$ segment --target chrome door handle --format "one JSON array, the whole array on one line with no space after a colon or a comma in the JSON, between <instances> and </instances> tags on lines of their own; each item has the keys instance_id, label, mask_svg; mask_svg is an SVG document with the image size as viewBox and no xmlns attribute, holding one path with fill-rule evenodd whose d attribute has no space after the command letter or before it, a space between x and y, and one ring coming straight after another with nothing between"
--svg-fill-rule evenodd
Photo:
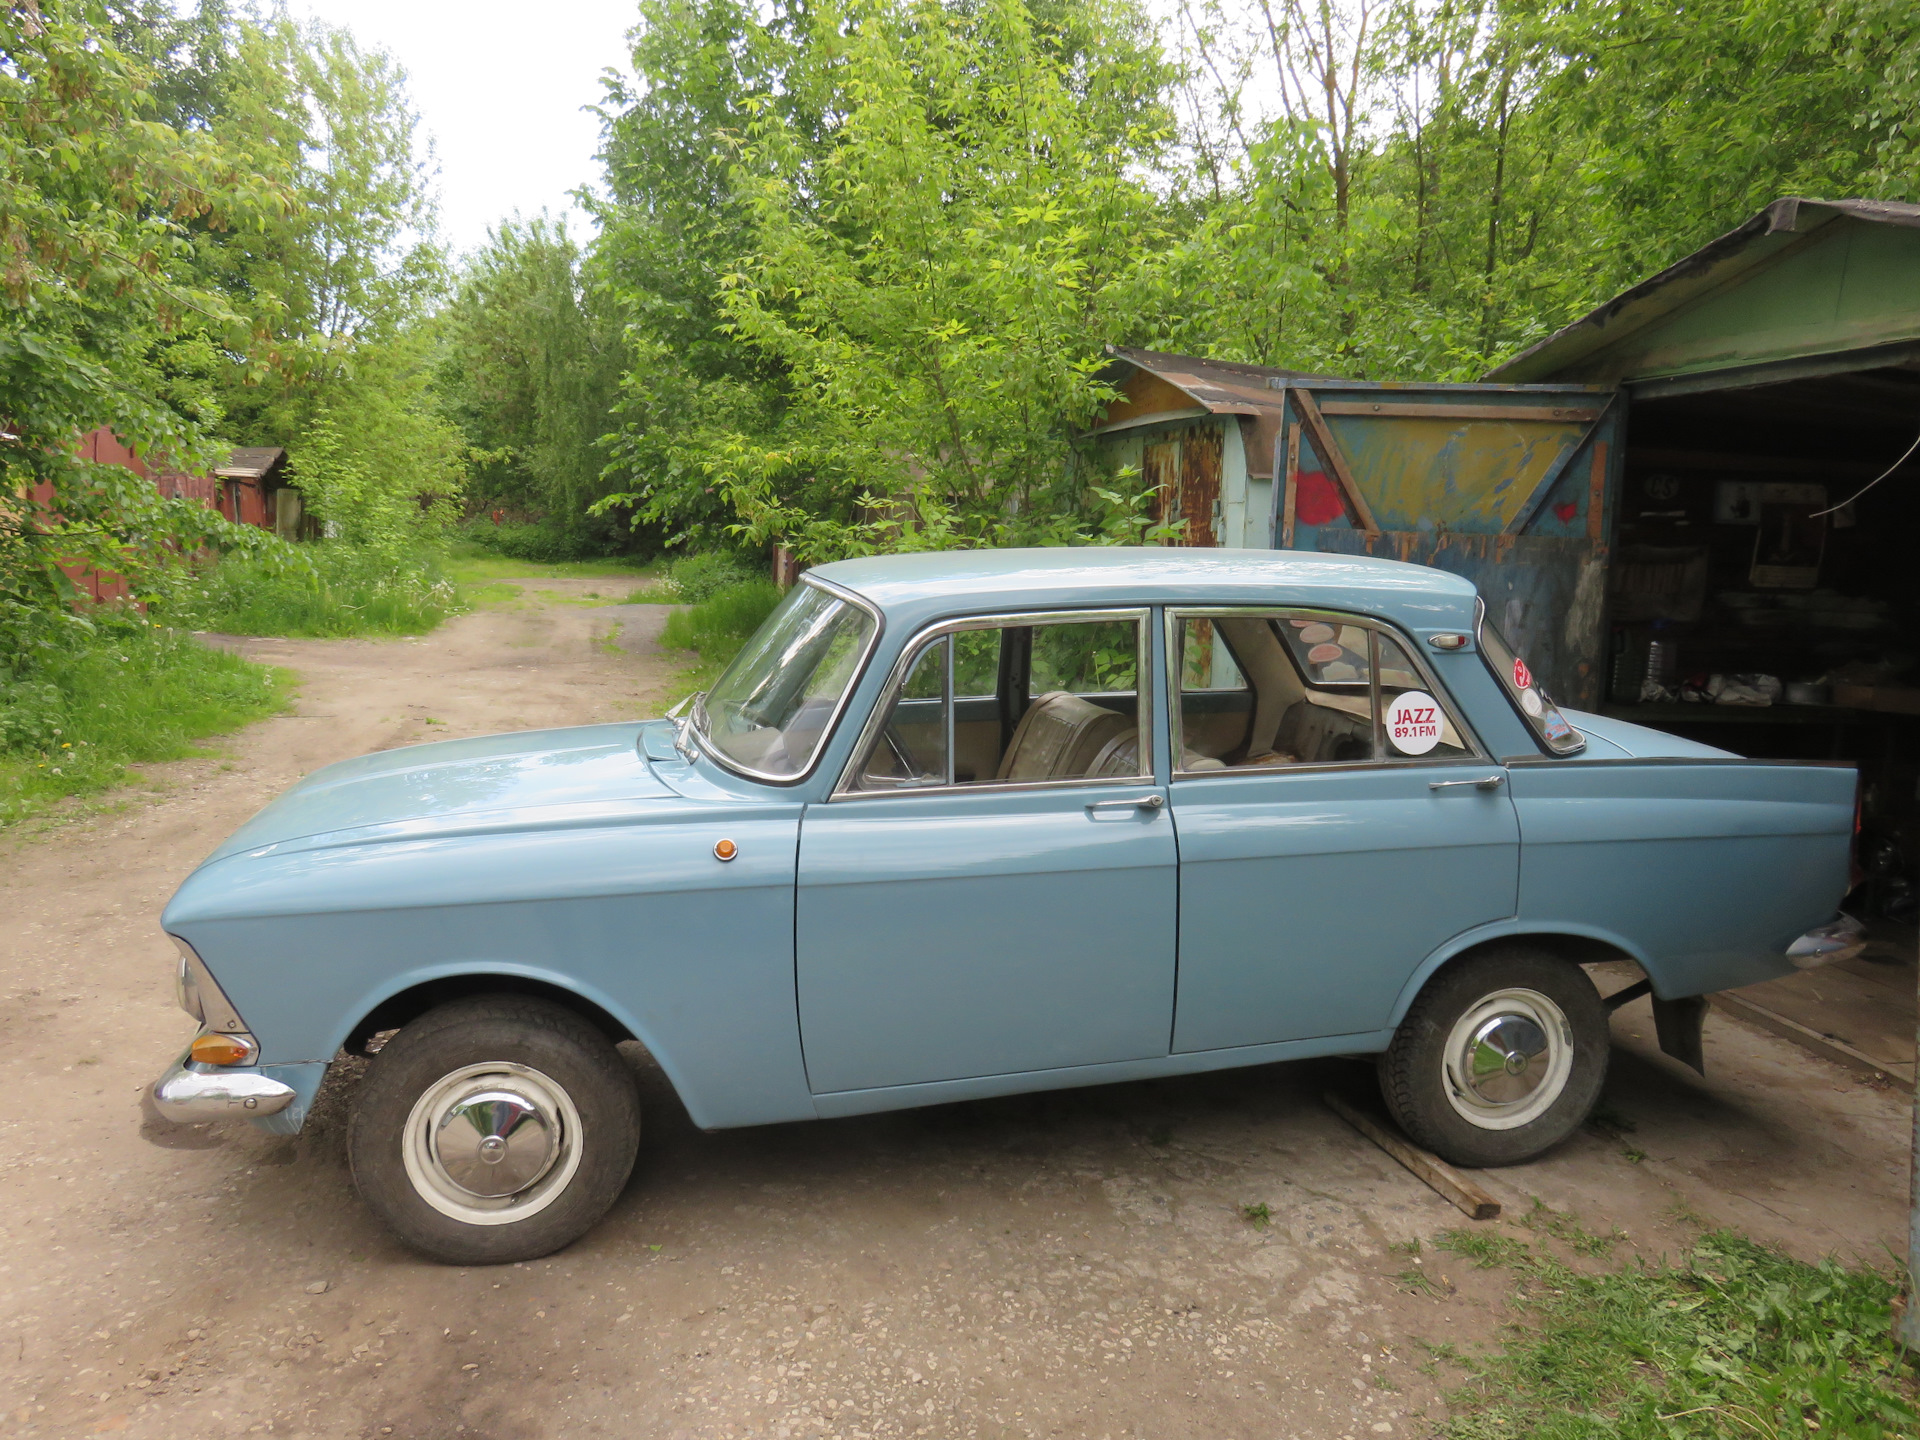
<instances>
[{"instance_id":1,"label":"chrome door handle","mask_svg":"<svg viewBox=\"0 0 1920 1440\"><path fill-rule=\"evenodd\" d=\"M1471 786L1479 790L1491 792L1501 787L1505 781L1505 774L1495 774L1474 779L1462 780L1429 782L1429 791L1438 791L1448 788Z\"/></svg>"},{"instance_id":2,"label":"chrome door handle","mask_svg":"<svg viewBox=\"0 0 1920 1440\"><path fill-rule=\"evenodd\" d=\"M1167 803L1163 795L1156 793L1132 799L1120 799L1091 802L1084 806L1089 813L1098 813L1123 809L1153 811L1157 811Z\"/></svg>"}]
</instances>

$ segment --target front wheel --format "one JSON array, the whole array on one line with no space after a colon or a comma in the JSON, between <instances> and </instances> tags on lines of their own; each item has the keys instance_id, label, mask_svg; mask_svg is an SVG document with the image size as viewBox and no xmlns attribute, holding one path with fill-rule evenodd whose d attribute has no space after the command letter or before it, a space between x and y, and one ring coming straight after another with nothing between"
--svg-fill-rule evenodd
<instances>
[{"instance_id":1,"label":"front wheel","mask_svg":"<svg viewBox=\"0 0 1920 1440\"><path fill-rule=\"evenodd\" d=\"M1410 1137L1448 1161L1472 1168L1524 1163L1560 1143L1584 1122L1600 1095L1608 1058L1608 1015L1597 991L1579 966L1544 951L1516 944L1484 952L1445 969L1420 993L1379 1063L1380 1084L1389 1110Z\"/></svg>"},{"instance_id":2,"label":"front wheel","mask_svg":"<svg viewBox=\"0 0 1920 1440\"><path fill-rule=\"evenodd\" d=\"M454 1264L489 1264L532 1259L563 1247L593 1227L621 1192L635 1163L640 1127L637 1089L612 1043L580 1017L550 1001L497 994L454 1002L429 1012L401 1030L375 1055L350 1119L348 1151L353 1178L362 1196L403 1241L434 1258Z\"/></svg>"}]
</instances>

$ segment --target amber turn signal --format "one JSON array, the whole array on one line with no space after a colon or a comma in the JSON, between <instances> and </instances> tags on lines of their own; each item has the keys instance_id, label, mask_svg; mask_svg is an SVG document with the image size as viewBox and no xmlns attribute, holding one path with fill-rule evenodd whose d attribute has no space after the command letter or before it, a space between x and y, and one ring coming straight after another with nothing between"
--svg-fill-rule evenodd
<instances>
[{"instance_id":1,"label":"amber turn signal","mask_svg":"<svg viewBox=\"0 0 1920 1440\"><path fill-rule=\"evenodd\" d=\"M218 1066L230 1066L250 1063L257 1054L257 1045L248 1037L234 1034L206 1033L195 1038L190 1047L189 1056L193 1062Z\"/></svg>"},{"instance_id":2,"label":"amber turn signal","mask_svg":"<svg viewBox=\"0 0 1920 1440\"><path fill-rule=\"evenodd\" d=\"M731 861L738 853L736 843L729 839L723 839L716 842L713 853L720 861Z\"/></svg>"}]
</instances>

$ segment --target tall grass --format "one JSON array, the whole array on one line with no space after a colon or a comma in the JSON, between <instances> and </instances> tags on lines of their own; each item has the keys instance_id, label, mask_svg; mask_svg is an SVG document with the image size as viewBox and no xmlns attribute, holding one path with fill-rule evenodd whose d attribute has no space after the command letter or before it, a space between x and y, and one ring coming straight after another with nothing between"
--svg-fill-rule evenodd
<instances>
[{"instance_id":1,"label":"tall grass","mask_svg":"<svg viewBox=\"0 0 1920 1440\"><path fill-rule=\"evenodd\" d=\"M416 553L396 555L338 541L299 548L290 558L230 556L217 562L173 609L172 618L183 625L230 634L327 637L424 634L461 609L457 588L432 555Z\"/></svg>"},{"instance_id":2,"label":"tall grass","mask_svg":"<svg viewBox=\"0 0 1920 1440\"><path fill-rule=\"evenodd\" d=\"M732 658L779 603L783 593L768 580L750 578L717 590L699 603L670 615L661 635L661 648L696 651L700 657L702 673L715 672Z\"/></svg>"},{"instance_id":3,"label":"tall grass","mask_svg":"<svg viewBox=\"0 0 1920 1440\"><path fill-rule=\"evenodd\" d=\"M130 614L101 613L87 622L57 619L39 624L31 645L18 645L0 672L0 824L15 822L67 796L94 794L125 781L127 764L177 759L201 753L195 741L235 729L286 707L290 688L282 674Z\"/></svg>"}]
</instances>

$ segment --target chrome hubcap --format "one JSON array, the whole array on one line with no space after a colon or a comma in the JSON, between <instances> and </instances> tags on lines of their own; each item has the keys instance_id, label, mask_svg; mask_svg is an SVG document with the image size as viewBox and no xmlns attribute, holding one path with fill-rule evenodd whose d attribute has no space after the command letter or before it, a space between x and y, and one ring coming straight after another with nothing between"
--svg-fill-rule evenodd
<instances>
[{"instance_id":1,"label":"chrome hubcap","mask_svg":"<svg viewBox=\"0 0 1920 1440\"><path fill-rule=\"evenodd\" d=\"M538 1180L550 1168L559 1146L555 1122L530 1096L493 1088L451 1105L439 1122L432 1138L433 1154L452 1183L476 1196L495 1198L512 1195Z\"/></svg>"},{"instance_id":2,"label":"chrome hubcap","mask_svg":"<svg viewBox=\"0 0 1920 1440\"><path fill-rule=\"evenodd\" d=\"M1531 1122L1551 1107L1565 1089L1572 1065L1572 1030L1564 1014L1550 998L1533 990L1511 989L1486 996L1460 1017L1451 1030L1444 1052L1446 1094L1455 1111L1482 1129L1510 1129Z\"/></svg>"},{"instance_id":3,"label":"chrome hubcap","mask_svg":"<svg viewBox=\"0 0 1920 1440\"><path fill-rule=\"evenodd\" d=\"M422 1094L411 1111L401 1149L409 1177L421 1198L445 1215L471 1224L502 1224L523 1220L545 1208L563 1192L578 1166L583 1132L578 1111L567 1091L543 1073L509 1061L466 1066L442 1078Z\"/></svg>"}]
</instances>

